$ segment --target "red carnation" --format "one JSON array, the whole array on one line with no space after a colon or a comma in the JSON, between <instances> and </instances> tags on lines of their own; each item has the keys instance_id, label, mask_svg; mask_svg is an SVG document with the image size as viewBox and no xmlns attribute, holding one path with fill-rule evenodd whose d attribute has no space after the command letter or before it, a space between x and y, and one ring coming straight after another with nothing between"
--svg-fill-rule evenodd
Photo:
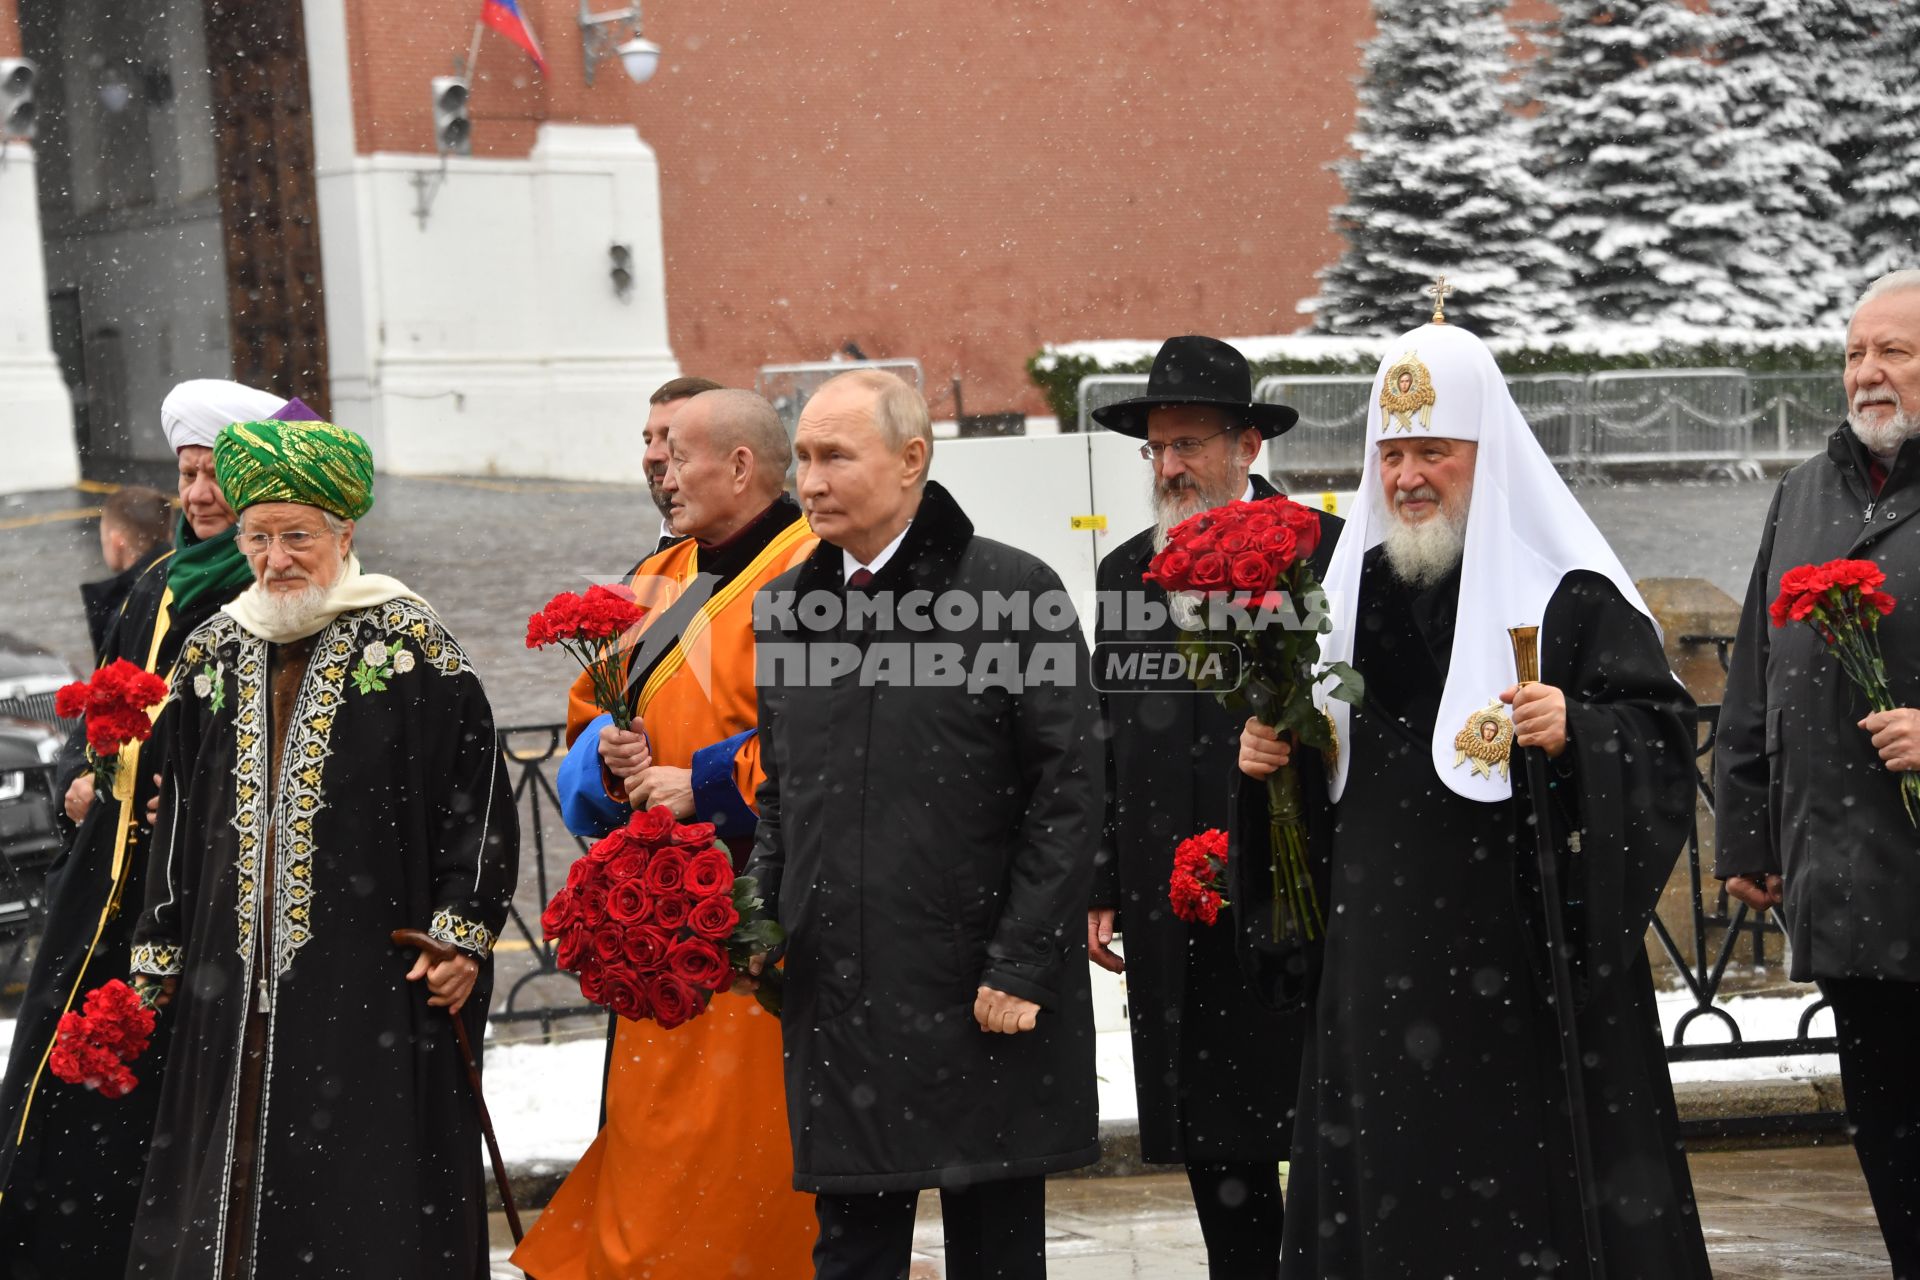
<instances>
[{"instance_id":1,"label":"red carnation","mask_svg":"<svg viewBox=\"0 0 1920 1280\"><path fill-rule=\"evenodd\" d=\"M1173 872L1169 885L1169 902L1176 917L1184 921L1209 925L1216 923L1220 907L1228 904L1223 891L1229 844L1225 833L1217 829L1210 829L1183 841L1176 847Z\"/></svg>"},{"instance_id":2,"label":"red carnation","mask_svg":"<svg viewBox=\"0 0 1920 1280\"><path fill-rule=\"evenodd\" d=\"M630 591L593 585L583 596L563 592L555 595L540 611L528 618L525 644L530 650L560 645L578 662L589 677L597 708L611 715L616 725L624 730L631 726L632 709L627 700L621 638L638 624L646 612L634 603Z\"/></svg>"}]
</instances>

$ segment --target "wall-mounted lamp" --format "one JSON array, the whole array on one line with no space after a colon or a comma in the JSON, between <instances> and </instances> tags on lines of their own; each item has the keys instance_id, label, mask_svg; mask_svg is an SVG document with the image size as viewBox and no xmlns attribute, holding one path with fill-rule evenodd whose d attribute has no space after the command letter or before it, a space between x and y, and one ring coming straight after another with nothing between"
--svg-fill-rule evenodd
<instances>
[{"instance_id":1,"label":"wall-mounted lamp","mask_svg":"<svg viewBox=\"0 0 1920 1280\"><path fill-rule=\"evenodd\" d=\"M0 58L0 138L16 138L29 141L33 138L36 126L36 108L34 100L34 89L37 76L35 65L31 61L21 58Z\"/></svg>"},{"instance_id":2,"label":"wall-mounted lamp","mask_svg":"<svg viewBox=\"0 0 1920 1280\"><path fill-rule=\"evenodd\" d=\"M598 61L609 56L618 56L629 79L636 83L643 83L652 77L658 65L661 51L658 45L640 36L641 10L638 3L624 9L596 14L590 11L588 0L580 0L579 20L587 85L592 86ZM623 29L630 34L624 42L615 43Z\"/></svg>"},{"instance_id":3,"label":"wall-mounted lamp","mask_svg":"<svg viewBox=\"0 0 1920 1280\"><path fill-rule=\"evenodd\" d=\"M615 242L609 249L610 265L609 273L616 295L623 300L627 298L633 286L632 257L630 246Z\"/></svg>"}]
</instances>

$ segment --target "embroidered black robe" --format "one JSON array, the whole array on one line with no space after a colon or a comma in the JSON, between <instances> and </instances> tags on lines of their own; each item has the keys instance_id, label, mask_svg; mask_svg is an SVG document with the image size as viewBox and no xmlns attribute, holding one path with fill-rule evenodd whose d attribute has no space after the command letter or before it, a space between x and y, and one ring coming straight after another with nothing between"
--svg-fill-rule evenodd
<instances>
[{"instance_id":1,"label":"embroidered black robe","mask_svg":"<svg viewBox=\"0 0 1920 1280\"><path fill-rule=\"evenodd\" d=\"M1459 574L1423 591L1395 580L1376 548L1363 570L1354 663L1366 680L1366 704L1353 715L1349 785L1322 823L1327 920L1295 1124L1282 1280L1585 1276L1580 1217L1544 944L1535 849L1523 768L1514 768L1514 798L1494 805L1463 799L1436 776L1429 746L1451 652ZM1692 701L1669 673L1655 629L1599 574L1569 573L1549 602L1543 625L1542 680L1566 693L1569 748L1554 764L1547 808L1563 867L1564 913L1574 960L1585 1083L1610 1276L1705 1278L1709 1272L1667 1071L1643 934L1685 838L1694 800ZM1266 868L1264 786L1240 786L1235 849L1244 871ZM1237 880L1236 907L1260 919L1259 874Z\"/></svg>"},{"instance_id":2,"label":"embroidered black robe","mask_svg":"<svg viewBox=\"0 0 1920 1280\"><path fill-rule=\"evenodd\" d=\"M484 1171L476 1111L446 1012L427 1006L424 984L403 981L414 955L389 943L391 929L423 928L480 959L482 974L462 1015L478 1046L490 990L492 940L504 923L517 869L517 820L488 702L463 652L426 610L404 599L343 615L310 641L287 723L275 722L270 647L221 614L187 641L177 675L146 910L135 932L134 971L178 978L177 995L162 1017L174 1036L127 1272L138 1277L485 1277Z\"/></svg>"}]
</instances>

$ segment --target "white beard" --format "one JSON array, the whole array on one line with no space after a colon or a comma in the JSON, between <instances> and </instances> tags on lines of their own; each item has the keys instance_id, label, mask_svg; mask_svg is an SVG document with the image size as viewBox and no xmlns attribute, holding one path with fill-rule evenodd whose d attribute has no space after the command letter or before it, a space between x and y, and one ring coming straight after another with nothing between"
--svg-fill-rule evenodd
<instances>
[{"instance_id":1,"label":"white beard","mask_svg":"<svg viewBox=\"0 0 1920 1280\"><path fill-rule=\"evenodd\" d=\"M1193 482L1188 472L1185 486L1169 493L1154 476L1150 481L1150 496L1156 521L1153 542L1155 554L1165 549L1171 529L1200 512L1229 504L1239 498L1246 488L1246 481L1243 476L1237 485L1217 491L1207 489Z\"/></svg>"},{"instance_id":2,"label":"white beard","mask_svg":"<svg viewBox=\"0 0 1920 1280\"><path fill-rule=\"evenodd\" d=\"M302 590L280 593L268 590L263 584L258 594L257 613L277 631L296 632L304 629L327 612L330 589L310 581Z\"/></svg>"},{"instance_id":3,"label":"white beard","mask_svg":"<svg viewBox=\"0 0 1920 1280\"><path fill-rule=\"evenodd\" d=\"M1383 545L1385 556L1393 573L1403 582L1415 587L1426 587L1437 583L1456 567L1462 558L1467 521L1466 503L1457 511L1443 505L1435 513L1416 523L1406 522L1396 509L1389 510Z\"/></svg>"},{"instance_id":4,"label":"white beard","mask_svg":"<svg viewBox=\"0 0 1920 1280\"><path fill-rule=\"evenodd\" d=\"M1864 402L1857 396L1847 422L1854 434L1870 452L1885 458L1896 452L1904 441L1920 433L1920 416L1910 414L1895 400L1893 414L1881 423L1869 425L1859 414Z\"/></svg>"}]
</instances>

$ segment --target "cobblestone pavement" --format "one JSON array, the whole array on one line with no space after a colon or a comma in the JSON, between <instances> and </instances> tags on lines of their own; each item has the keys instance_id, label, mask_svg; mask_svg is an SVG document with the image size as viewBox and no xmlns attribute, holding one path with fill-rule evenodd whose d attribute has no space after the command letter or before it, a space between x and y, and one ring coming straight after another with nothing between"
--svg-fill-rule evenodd
<instances>
[{"instance_id":1,"label":"cobblestone pavement","mask_svg":"<svg viewBox=\"0 0 1920 1280\"><path fill-rule=\"evenodd\" d=\"M1844 1145L1697 1153L1690 1160L1714 1275L1721 1280L1887 1280L1887 1259L1851 1149ZM1184 1174L1089 1180L1056 1179L1049 1185L1047 1223L1048 1274L1054 1280L1175 1280L1207 1276L1204 1249ZM913 1280L937 1280L944 1275L937 1195L923 1194L916 1232ZM503 1216L494 1215L495 1278L519 1280L523 1273L505 1262L511 1251Z\"/></svg>"},{"instance_id":2,"label":"cobblestone pavement","mask_svg":"<svg viewBox=\"0 0 1920 1280\"><path fill-rule=\"evenodd\" d=\"M562 654L529 652L523 647L524 618L558 589L580 589L588 579L622 576L653 545L659 520L643 489L530 481L381 477L377 505L356 539L367 568L398 577L432 602L479 669L502 725L552 722L564 714L564 692L574 669ZM1583 486L1576 491L1634 576L1704 576L1741 599L1772 489L1771 483L1658 483ZM91 511L98 499L66 490L0 498L0 630L40 643L85 665L88 645L76 585L102 575Z\"/></svg>"}]
</instances>

